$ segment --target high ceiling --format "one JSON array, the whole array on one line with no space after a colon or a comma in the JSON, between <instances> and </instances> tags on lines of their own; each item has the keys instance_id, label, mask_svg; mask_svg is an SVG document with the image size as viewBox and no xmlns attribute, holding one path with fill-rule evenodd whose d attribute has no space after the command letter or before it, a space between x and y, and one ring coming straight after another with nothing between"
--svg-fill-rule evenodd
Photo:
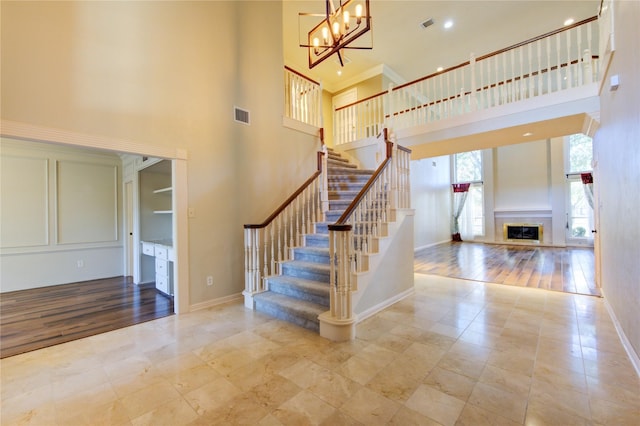
<instances>
[{"instance_id":1,"label":"high ceiling","mask_svg":"<svg viewBox=\"0 0 640 426\"><path fill-rule=\"evenodd\" d=\"M453 0L443 1L419 0L370 0L372 20L372 50L349 50L345 52L349 62L343 67L332 57L309 71L306 48L299 47L300 40L305 40L307 28L300 28L301 21L298 13L324 13L326 0L283 0L283 30L285 63L310 77L323 83L325 89L335 92L358 81L360 77L383 64L397 74L401 81L410 81L436 71L437 66L447 68L467 61L471 53L479 56L537 36L561 27L566 19L573 18L576 22L597 15L600 0L517 0L495 1L470 0L464 1ZM431 27L423 28L421 23L431 18L435 22ZM453 20L453 27L446 29L442 26L446 20Z\"/></svg>"}]
</instances>

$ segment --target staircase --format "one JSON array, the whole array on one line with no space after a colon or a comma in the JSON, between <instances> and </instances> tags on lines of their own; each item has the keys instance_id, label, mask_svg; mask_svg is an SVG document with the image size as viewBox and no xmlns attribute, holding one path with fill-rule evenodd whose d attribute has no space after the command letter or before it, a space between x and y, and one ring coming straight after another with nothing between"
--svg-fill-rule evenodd
<instances>
[{"instance_id":1,"label":"staircase","mask_svg":"<svg viewBox=\"0 0 640 426\"><path fill-rule=\"evenodd\" d=\"M329 148L327 162L327 172L329 196L329 210L325 212L325 222L315 223L315 233L304 236L304 246L293 248L293 259L281 264L281 275L275 275L266 278L269 290L254 296L256 310L314 331L319 331L318 315L329 310L329 293L330 277L328 225L336 222L373 174L373 170L362 170Z\"/></svg>"}]
</instances>

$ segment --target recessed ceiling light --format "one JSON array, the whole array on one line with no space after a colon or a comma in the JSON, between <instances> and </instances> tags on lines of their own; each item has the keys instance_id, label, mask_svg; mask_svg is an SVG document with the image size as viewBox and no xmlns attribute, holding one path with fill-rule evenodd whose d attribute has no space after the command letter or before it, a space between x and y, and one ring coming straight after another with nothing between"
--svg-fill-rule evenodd
<instances>
[{"instance_id":1,"label":"recessed ceiling light","mask_svg":"<svg viewBox=\"0 0 640 426\"><path fill-rule=\"evenodd\" d=\"M442 67L438 67L436 71L439 72L443 71L444 68Z\"/></svg>"},{"instance_id":2,"label":"recessed ceiling light","mask_svg":"<svg viewBox=\"0 0 640 426\"><path fill-rule=\"evenodd\" d=\"M569 18L564 21L564 26L567 26L572 24L576 21L572 18Z\"/></svg>"},{"instance_id":3,"label":"recessed ceiling light","mask_svg":"<svg viewBox=\"0 0 640 426\"><path fill-rule=\"evenodd\" d=\"M531 132L527 132L522 135L522 136L526 137L531 136L534 134Z\"/></svg>"},{"instance_id":4,"label":"recessed ceiling light","mask_svg":"<svg viewBox=\"0 0 640 426\"><path fill-rule=\"evenodd\" d=\"M337 70L337 75L340 76L342 75L342 71L341 70Z\"/></svg>"},{"instance_id":5,"label":"recessed ceiling light","mask_svg":"<svg viewBox=\"0 0 640 426\"><path fill-rule=\"evenodd\" d=\"M451 20L446 20L444 24L444 28L447 29L451 28L453 25L453 21Z\"/></svg>"}]
</instances>

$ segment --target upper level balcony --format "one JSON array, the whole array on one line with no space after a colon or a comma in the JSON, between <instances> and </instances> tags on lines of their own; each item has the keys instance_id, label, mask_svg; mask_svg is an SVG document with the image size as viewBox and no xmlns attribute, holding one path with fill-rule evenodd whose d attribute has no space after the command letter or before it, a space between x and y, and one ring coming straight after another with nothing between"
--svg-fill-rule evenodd
<instances>
[{"instance_id":1,"label":"upper level balcony","mask_svg":"<svg viewBox=\"0 0 640 426\"><path fill-rule=\"evenodd\" d=\"M333 121L333 145L342 149L349 149L367 144L367 139L374 137L384 128L388 128L399 143L412 149L414 159L434 156L577 133L592 133L598 117L601 67L600 51L598 43L599 33L597 16L479 57L470 56L469 60L458 65L401 85L391 86L388 90L336 109L330 119L316 119L316 123ZM298 116L308 114L311 110L321 111L321 88L296 74L286 86L288 111L295 111Z\"/></svg>"}]
</instances>

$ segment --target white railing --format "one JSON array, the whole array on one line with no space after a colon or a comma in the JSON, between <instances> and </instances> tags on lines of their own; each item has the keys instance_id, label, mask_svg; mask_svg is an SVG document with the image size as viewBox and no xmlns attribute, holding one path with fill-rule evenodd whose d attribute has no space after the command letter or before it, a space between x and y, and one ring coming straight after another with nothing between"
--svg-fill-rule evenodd
<instances>
[{"instance_id":1,"label":"white railing","mask_svg":"<svg viewBox=\"0 0 640 426\"><path fill-rule=\"evenodd\" d=\"M322 127L322 89L321 84L312 80L300 73L290 68L285 66L284 76L285 94L285 116L292 119L320 128Z\"/></svg>"},{"instance_id":2,"label":"white railing","mask_svg":"<svg viewBox=\"0 0 640 426\"><path fill-rule=\"evenodd\" d=\"M348 321L353 319L352 293L357 290L354 275L368 270L368 259L370 254L378 252L378 237L386 236L388 222L392 220L395 209L410 207L409 171L410 151L394 144L387 139L387 129L383 129L387 151L387 157L341 217L335 224L329 225L329 250L331 270L330 275L330 321Z\"/></svg>"},{"instance_id":3,"label":"white railing","mask_svg":"<svg viewBox=\"0 0 640 426\"><path fill-rule=\"evenodd\" d=\"M334 114L334 143L338 145L356 140L377 136L384 127L385 119L385 115L388 108L384 106L385 99L384 92L359 101L350 105L345 106L336 110Z\"/></svg>"},{"instance_id":4,"label":"white railing","mask_svg":"<svg viewBox=\"0 0 640 426\"><path fill-rule=\"evenodd\" d=\"M326 152L318 152L318 170L266 220L260 224L244 224L245 255L245 289L243 293L245 300L245 306L253 309L253 296L257 293L267 291L266 277L280 274L279 266L283 261L290 260L292 255L291 249L302 245L303 236L314 232L314 224L324 220L323 207L328 196L326 181Z\"/></svg>"},{"instance_id":5,"label":"white railing","mask_svg":"<svg viewBox=\"0 0 640 426\"><path fill-rule=\"evenodd\" d=\"M476 111L503 105L589 84L597 80L599 61L591 52L599 50L593 38L598 36L597 19L593 17L535 38L477 58L472 54L470 60L462 64L402 85L336 110L334 114L334 135L336 146L374 135L383 127L395 130L416 126Z\"/></svg>"}]
</instances>

